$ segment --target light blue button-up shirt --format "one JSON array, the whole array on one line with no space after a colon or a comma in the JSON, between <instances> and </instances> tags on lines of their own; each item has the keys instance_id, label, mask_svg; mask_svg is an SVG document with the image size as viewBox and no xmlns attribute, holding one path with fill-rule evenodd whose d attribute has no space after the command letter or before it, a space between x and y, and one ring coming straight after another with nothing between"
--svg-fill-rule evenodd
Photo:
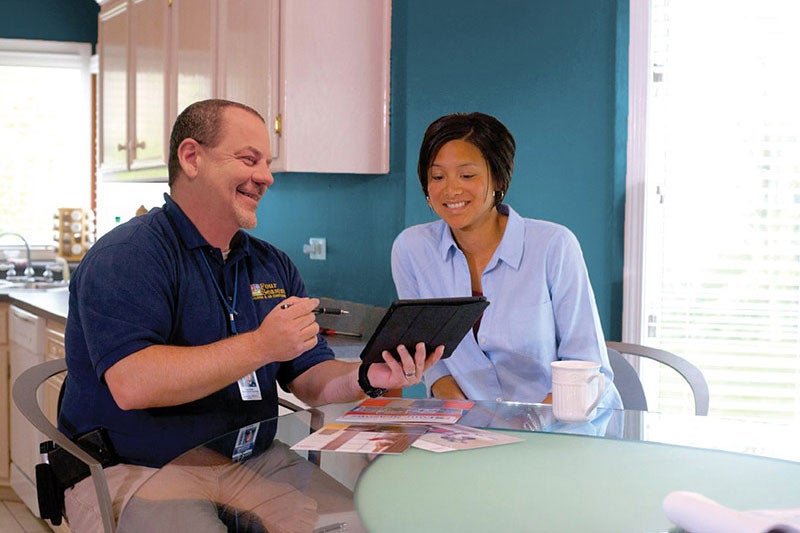
<instances>
[{"instance_id":1,"label":"light blue button-up shirt","mask_svg":"<svg viewBox=\"0 0 800 533\"><path fill-rule=\"evenodd\" d=\"M441 361L426 372L424 379L429 395L431 385L443 376L452 375L468 399L539 402L551 391L551 361L563 359L576 359L600 362L607 389L600 405L608 407L621 407L621 401L615 388L593 292L578 240L566 227L550 222L523 218L507 205L500 205L498 209L509 216L505 232L499 245L481 277L482 292L491 305L484 311L477 335L468 334L449 358ZM465 296L472 295L470 275L466 258L453 239L450 229L443 220L409 227L396 238L392 251L392 272L398 295L401 299Z\"/></svg>"}]
</instances>

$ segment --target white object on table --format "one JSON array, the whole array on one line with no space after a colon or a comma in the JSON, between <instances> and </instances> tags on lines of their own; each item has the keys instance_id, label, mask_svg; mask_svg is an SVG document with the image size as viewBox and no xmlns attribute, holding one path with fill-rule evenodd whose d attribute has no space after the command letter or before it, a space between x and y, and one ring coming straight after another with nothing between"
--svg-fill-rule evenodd
<instances>
[{"instance_id":1,"label":"white object on table","mask_svg":"<svg viewBox=\"0 0 800 533\"><path fill-rule=\"evenodd\" d=\"M686 491L674 491L667 495L662 504L665 514L675 525L693 533L800 533L800 508L750 511L738 511L722 505L698 493Z\"/></svg>"}]
</instances>

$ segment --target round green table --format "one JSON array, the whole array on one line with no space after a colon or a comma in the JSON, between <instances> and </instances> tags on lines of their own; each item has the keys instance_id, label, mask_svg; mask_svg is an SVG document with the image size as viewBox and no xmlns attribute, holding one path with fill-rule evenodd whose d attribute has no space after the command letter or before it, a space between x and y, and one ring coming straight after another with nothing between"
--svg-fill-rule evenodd
<instances>
[{"instance_id":1,"label":"round green table","mask_svg":"<svg viewBox=\"0 0 800 533\"><path fill-rule=\"evenodd\" d=\"M800 507L800 463L729 452L647 442L594 438L581 435L515 432L510 432L524 441L488 448L445 453L432 453L413 448L398 456L381 456L361 474L355 492L356 507L368 531L373 533L442 532L646 532L669 531L673 526L661 508L666 495L677 489L698 492L722 504L739 510Z\"/></svg>"}]
</instances>

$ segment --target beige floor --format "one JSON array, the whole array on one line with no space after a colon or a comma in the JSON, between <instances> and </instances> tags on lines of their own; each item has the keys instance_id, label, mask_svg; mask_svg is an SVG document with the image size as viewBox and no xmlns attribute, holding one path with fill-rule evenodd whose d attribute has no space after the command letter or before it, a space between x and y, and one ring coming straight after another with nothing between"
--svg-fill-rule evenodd
<instances>
[{"instance_id":1,"label":"beige floor","mask_svg":"<svg viewBox=\"0 0 800 533\"><path fill-rule=\"evenodd\" d=\"M44 532L51 533L51 530L47 524L32 514L22 502L15 498L15 494L8 492L0 491L0 533L19 533Z\"/></svg>"}]
</instances>

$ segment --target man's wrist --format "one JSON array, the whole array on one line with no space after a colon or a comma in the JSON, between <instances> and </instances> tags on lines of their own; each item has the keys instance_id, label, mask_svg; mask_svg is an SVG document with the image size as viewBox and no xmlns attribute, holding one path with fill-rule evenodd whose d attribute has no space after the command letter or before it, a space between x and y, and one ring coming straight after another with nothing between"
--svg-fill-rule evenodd
<instances>
[{"instance_id":1,"label":"man's wrist","mask_svg":"<svg viewBox=\"0 0 800 533\"><path fill-rule=\"evenodd\" d=\"M365 394L372 398L377 398L388 392L388 389L379 388L373 387L368 378L368 370L370 366L370 363L360 363L358 374L358 384Z\"/></svg>"}]
</instances>

